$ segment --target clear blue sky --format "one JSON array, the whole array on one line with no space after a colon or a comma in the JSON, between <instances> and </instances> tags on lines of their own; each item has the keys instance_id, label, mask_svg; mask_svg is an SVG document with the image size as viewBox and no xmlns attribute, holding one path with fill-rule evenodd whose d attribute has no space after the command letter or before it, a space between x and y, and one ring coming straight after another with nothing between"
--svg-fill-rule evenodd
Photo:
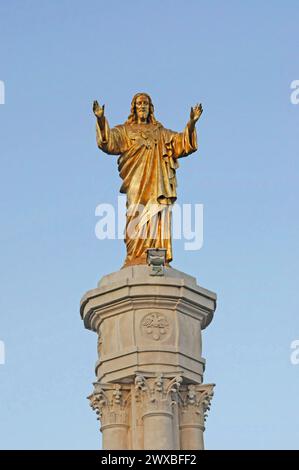
<instances>
[{"instance_id":1,"label":"clear blue sky","mask_svg":"<svg viewBox=\"0 0 299 470\"><path fill-rule=\"evenodd\" d=\"M126 250L122 241L99 241L95 236L95 208L100 202L115 203L120 185L115 158L104 155L96 147L91 103L95 98L106 104L106 113L112 125L123 122L128 116L131 97L136 91L147 91L153 98L157 118L167 127L181 131L187 121L190 105L203 102L204 112L198 126L199 151L183 161L178 173L179 202L204 203L204 246L199 252L184 251L183 241L175 241L173 266L197 277L199 284L218 293L218 306L214 321L204 333L204 356L207 360L205 381L217 384L206 432L206 447L210 449L252 449L299 448L299 367L290 363L290 342L299 338L298 261L299 224L298 219L299 180L298 145L299 106L290 103L290 83L299 78L298 45L299 4L297 0L271 1L147 1L1 0L0 5L0 80L5 81L6 101L0 108L1 199L0 262L0 339L6 343L6 364L0 366L0 447L8 449L97 449L100 442L98 423L85 398L91 392L96 358L96 335L83 329L79 313L80 298L86 290L93 288L104 274L119 270Z\"/></svg>"}]
</instances>

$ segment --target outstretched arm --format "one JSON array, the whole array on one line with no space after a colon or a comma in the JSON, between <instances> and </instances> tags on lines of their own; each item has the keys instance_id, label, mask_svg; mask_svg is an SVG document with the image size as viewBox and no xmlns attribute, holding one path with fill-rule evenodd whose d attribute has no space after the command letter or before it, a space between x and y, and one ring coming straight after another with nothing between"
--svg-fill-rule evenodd
<instances>
[{"instance_id":1,"label":"outstretched arm","mask_svg":"<svg viewBox=\"0 0 299 470\"><path fill-rule=\"evenodd\" d=\"M173 131L168 138L169 139L166 146L169 151L168 155L177 158L184 157L196 151L197 149L197 138L195 126L203 111L201 103L196 105L197 106L191 107L190 118L183 132L178 133Z\"/></svg>"},{"instance_id":2,"label":"outstretched arm","mask_svg":"<svg viewBox=\"0 0 299 470\"><path fill-rule=\"evenodd\" d=\"M93 111L96 117L98 125L102 134L102 135L105 140L105 134L104 136L105 130L105 123L106 119L104 115L105 104L104 106L104 103L101 107L96 99L93 103Z\"/></svg>"},{"instance_id":3,"label":"outstretched arm","mask_svg":"<svg viewBox=\"0 0 299 470\"><path fill-rule=\"evenodd\" d=\"M96 117L97 122L96 125L96 130L97 144L100 149L106 153L110 154L117 155L123 152L126 146L125 139L121 130L117 128L110 129L107 119L104 115L104 111L105 105L100 106L98 102L94 100L93 105L93 111Z\"/></svg>"},{"instance_id":4,"label":"outstretched arm","mask_svg":"<svg viewBox=\"0 0 299 470\"><path fill-rule=\"evenodd\" d=\"M203 111L202 104L197 104L193 107L191 107L190 116L190 118L187 124L187 125L189 132L190 140L192 139L192 135L195 129L195 125L196 123L199 119Z\"/></svg>"}]
</instances>

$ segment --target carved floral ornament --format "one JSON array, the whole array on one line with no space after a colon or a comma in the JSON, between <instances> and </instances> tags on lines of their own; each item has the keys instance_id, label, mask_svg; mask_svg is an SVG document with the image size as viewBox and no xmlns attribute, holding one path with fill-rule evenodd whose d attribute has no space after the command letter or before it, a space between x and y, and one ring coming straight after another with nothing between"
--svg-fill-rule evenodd
<instances>
[{"instance_id":1,"label":"carved floral ornament","mask_svg":"<svg viewBox=\"0 0 299 470\"><path fill-rule=\"evenodd\" d=\"M106 390L100 385L97 382L95 385L95 391L87 398L89 399L91 408L95 411L97 415L97 419L101 419L104 411L117 412L125 411L130 400L129 392L126 390L122 390L121 384L114 384L111 388Z\"/></svg>"},{"instance_id":2,"label":"carved floral ornament","mask_svg":"<svg viewBox=\"0 0 299 470\"><path fill-rule=\"evenodd\" d=\"M161 313L154 312L148 314L144 316L141 322L141 327L143 334L147 336L156 341L161 340L168 332L170 327L167 318Z\"/></svg>"},{"instance_id":3,"label":"carved floral ornament","mask_svg":"<svg viewBox=\"0 0 299 470\"><path fill-rule=\"evenodd\" d=\"M172 379L164 378L162 373L155 378L146 378L139 374L135 377L135 396L137 400L141 398L140 394L142 391L142 395L146 396L148 402L164 401L165 400L172 399L172 394L177 394L183 380L181 376L177 376Z\"/></svg>"},{"instance_id":4,"label":"carved floral ornament","mask_svg":"<svg viewBox=\"0 0 299 470\"><path fill-rule=\"evenodd\" d=\"M185 390L180 390L179 395L182 407L183 412L187 410L191 407L196 409L196 413L203 415L205 421L207 417L208 412L210 409L211 403L214 393L214 384L205 384L199 385L189 384Z\"/></svg>"}]
</instances>

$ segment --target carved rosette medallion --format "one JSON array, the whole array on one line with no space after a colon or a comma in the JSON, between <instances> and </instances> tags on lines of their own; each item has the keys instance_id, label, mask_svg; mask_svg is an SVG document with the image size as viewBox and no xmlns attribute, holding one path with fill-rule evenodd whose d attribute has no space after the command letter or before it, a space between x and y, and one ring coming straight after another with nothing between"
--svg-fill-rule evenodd
<instances>
[{"instance_id":1,"label":"carved rosette medallion","mask_svg":"<svg viewBox=\"0 0 299 470\"><path fill-rule=\"evenodd\" d=\"M145 315L141 321L141 328L142 334L150 339L157 341L161 340L166 337L170 329L169 321L167 319L165 315L161 313L153 312Z\"/></svg>"}]
</instances>

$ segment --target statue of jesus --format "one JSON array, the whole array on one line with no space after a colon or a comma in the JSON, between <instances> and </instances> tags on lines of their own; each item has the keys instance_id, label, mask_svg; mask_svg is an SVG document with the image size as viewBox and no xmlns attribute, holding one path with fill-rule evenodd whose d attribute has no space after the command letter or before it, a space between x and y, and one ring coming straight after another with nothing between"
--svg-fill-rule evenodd
<instances>
[{"instance_id":1,"label":"statue of jesus","mask_svg":"<svg viewBox=\"0 0 299 470\"><path fill-rule=\"evenodd\" d=\"M124 266L147 264L147 249L152 248L166 248L166 265L172 260L171 225L171 208L177 198L176 187L176 171L179 166L178 158L185 157L197 150L197 139L195 125L203 112L201 103L191 108L190 118L183 132L179 133L165 128L155 119L154 108L151 98L147 93L138 93L133 98L131 104L131 112L126 122L111 129L104 114L104 107L95 100L93 104L93 111L96 117L96 134L98 147L107 154L118 155L118 169L123 182L119 192L127 194L127 206L125 239L127 254Z\"/></svg>"}]
</instances>

